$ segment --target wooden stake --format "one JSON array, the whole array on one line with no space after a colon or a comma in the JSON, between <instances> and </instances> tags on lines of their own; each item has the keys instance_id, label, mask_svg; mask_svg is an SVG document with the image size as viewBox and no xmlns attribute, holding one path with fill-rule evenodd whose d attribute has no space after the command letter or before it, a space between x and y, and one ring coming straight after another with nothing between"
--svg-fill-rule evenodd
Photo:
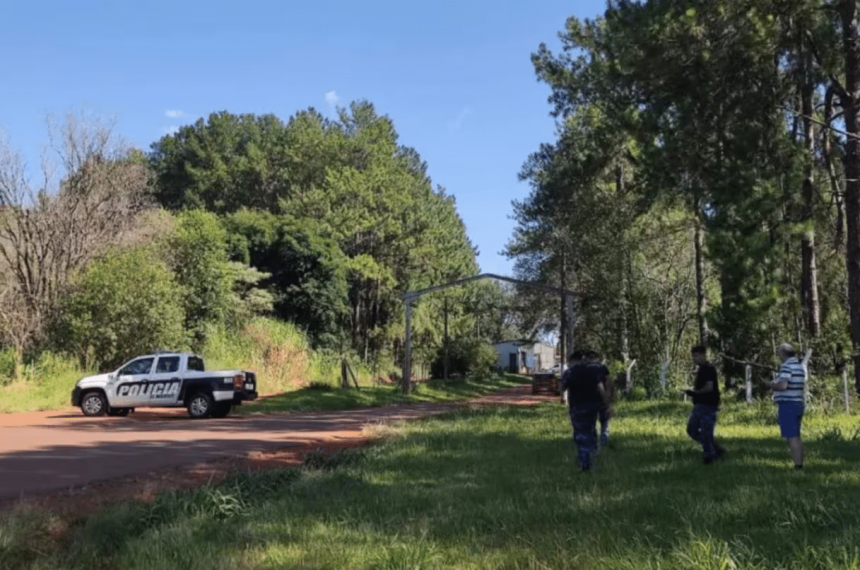
<instances>
[{"instance_id":1,"label":"wooden stake","mask_svg":"<svg viewBox=\"0 0 860 570\"><path fill-rule=\"evenodd\" d=\"M808 349L801 363L805 373L804 390L804 402L808 404L809 398L809 389L808 380L809 376L808 369L808 364L812 353L812 349Z\"/></svg>"},{"instance_id":2,"label":"wooden stake","mask_svg":"<svg viewBox=\"0 0 860 570\"><path fill-rule=\"evenodd\" d=\"M627 390L628 394L632 389L633 385L632 370L638 360L634 359L633 361L628 364L626 369L627 377Z\"/></svg>"},{"instance_id":3,"label":"wooden stake","mask_svg":"<svg viewBox=\"0 0 860 570\"><path fill-rule=\"evenodd\" d=\"M345 360L346 366L346 368L353 380L356 389L360 391L360 388L355 375L354 374L349 365Z\"/></svg>"}]
</instances>

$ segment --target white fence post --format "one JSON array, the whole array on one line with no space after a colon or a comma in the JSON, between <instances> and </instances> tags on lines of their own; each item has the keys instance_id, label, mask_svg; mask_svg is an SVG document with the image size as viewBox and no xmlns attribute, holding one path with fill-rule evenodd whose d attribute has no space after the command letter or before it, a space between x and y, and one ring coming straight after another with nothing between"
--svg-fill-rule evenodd
<instances>
[{"instance_id":1,"label":"white fence post","mask_svg":"<svg viewBox=\"0 0 860 570\"><path fill-rule=\"evenodd\" d=\"M804 370L805 375L804 382L804 402L808 403L809 399L809 395L808 378L809 380L808 364L812 353L812 349L808 349L801 363Z\"/></svg>"},{"instance_id":2,"label":"white fence post","mask_svg":"<svg viewBox=\"0 0 860 570\"><path fill-rule=\"evenodd\" d=\"M850 413L850 405L848 385L848 376L847 367L842 372L843 387L844 403L846 415Z\"/></svg>"},{"instance_id":3,"label":"white fence post","mask_svg":"<svg viewBox=\"0 0 860 570\"><path fill-rule=\"evenodd\" d=\"M752 403L753 400L752 395L752 367L750 364L746 364L745 369L745 377L746 399L746 403Z\"/></svg>"},{"instance_id":4,"label":"white fence post","mask_svg":"<svg viewBox=\"0 0 860 570\"><path fill-rule=\"evenodd\" d=\"M671 358L663 364L661 371L661 386L664 391L666 387L667 381L667 371L671 363Z\"/></svg>"},{"instance_id":5,"label":"white fence post","mask_svg":"<svg viewBox=\"0 0 860 570\"><path fill-rule=\"evenodd\" d=\"M627 377L627 392L632 391L633 384L632 375L632 369L638 361L634 359L627 367L626 373Z\"/></svg>"}]
</instances>

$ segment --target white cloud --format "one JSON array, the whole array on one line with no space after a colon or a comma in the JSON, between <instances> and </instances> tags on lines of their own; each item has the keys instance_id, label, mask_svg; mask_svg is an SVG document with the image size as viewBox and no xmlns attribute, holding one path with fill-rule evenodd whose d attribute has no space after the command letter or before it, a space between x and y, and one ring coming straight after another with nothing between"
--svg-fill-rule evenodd
<instances>
[{"instance_id":1,"label":"white cloud","mask_svg":"<svg viewBox=\"0 0 860 570\"><path fill-rule=\"evenodd\" d=\"M471 112L471 111L468 107L463 109L455 119L448 122L448 126L449 130L454 131L459 130L462 126L465 119Z\"/></svg>"},{"instance_id":2,"label":"white cloud","mask_svg":"<svg viewBox=\"0 0 860 570\"><path fill-rule=\"evenodd\" d=\"M183 111L179 110L168 110L166 111L165 112L165 116L169 118L177 118L182 117L186 114Z\"/></svg>"},{"instance_id":3,"label":"white cloud","mask_svg":"<svg viewBox=\"0 0 860 570\"><path fill-rule=\"evenodd\" d=\"M340 101L340 97L337 95L336 91L332 90L333 91L326 92L324 96L326 102L329 106L333 108L337 106L338 102Z\"/></svg>"}]
</instances>

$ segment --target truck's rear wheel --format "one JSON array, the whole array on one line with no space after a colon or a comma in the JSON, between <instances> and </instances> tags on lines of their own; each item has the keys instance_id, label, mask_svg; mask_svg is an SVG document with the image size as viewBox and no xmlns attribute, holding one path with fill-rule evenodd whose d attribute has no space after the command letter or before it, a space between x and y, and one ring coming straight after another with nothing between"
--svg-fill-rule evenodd
<instances>
[{"instance_id":1,"label":"truck's rear wheel","mask_svg":"<svg viewBox=\"0 0 860 570\"><path fill-rule=\"evenodd\" d=\"M107 412L108 407L107 402L103 394L99 392L90 392L83 396L80 407L84 415L92 417L101 416Z\"/></svg>"},{"instance_id":2,"label":"truck's rear wheel","mask_svg":"<svg viewBox=\"0 0 860 570\"><path fill-rule=\"evenodd\" d=\"M197 392L191 396L188 402L188 411L190 416L195 419L205 418L211 414L213 406L211 397L202 392Z\"/></svg>"},{"instance_id":3,"label":"truck's rear wheel","mask_svg":"<svg viewBox=\"0 0 860 570\"><path fill-rule=\"evenodd\" d=\"M214 404L211 414L211 417L216 418L224 418L231 412L232 406L232 402L220 402Z\"/></svg>"}]
</instances>

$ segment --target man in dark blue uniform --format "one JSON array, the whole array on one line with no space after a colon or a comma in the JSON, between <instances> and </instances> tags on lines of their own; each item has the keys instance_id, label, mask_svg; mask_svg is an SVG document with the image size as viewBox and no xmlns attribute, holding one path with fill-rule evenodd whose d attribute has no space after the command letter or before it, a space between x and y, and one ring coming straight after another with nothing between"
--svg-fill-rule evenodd
<instances>
[{"instance_id":1,"label":"man in dark blue uniform","mask_svg":"<svg viewBox=\"0 0 860 570\"><path fill-rule=\"evenodd\" d=\"M568 369L563 378L564 388L568 390L569 412L573 429L573 440L577 448L577 456L580 467L584 471L589 471L591 467L591 458L597 447L596 423L599 411L604 405L609 406L609 398L604 385L604 379L599 368L582 362L582 353L575 352L570 356Z\"/></svg>"},{"instance_id":2,"label":"man in dark blue uniform","mask_svg":"<svg viewBox=\"0 0 860 570\"><path fill-rule=\"evenodd\" d=\"M584 356L582 352L578 351L574 351L568 356L567 367L562 374L561 379L559 382L563 400L567 402L569 409L571 405L568 392L570 385L570 379L573 372L573 368L585 364L583 361Z\"/></svg>"},{"instance_id":3,"label":"man in dark blue uniform","mask_svg":"<svg viewBox=\"0 0 860 570\"><path fill-rule=\"evenodd\" d=\"M714 433L720 402L720 395L719 384L716 369L706 358L706 348L702 346L696 346L691 349L691 356L694 363L697 367L694 389L684 391L688 396L692 397L694 406L688 422L687 433L694 440L702 445L704 460L704 464L711 464L714 460L724 456L726 450L714 441Z\"/></svg>"}]
</instances>

